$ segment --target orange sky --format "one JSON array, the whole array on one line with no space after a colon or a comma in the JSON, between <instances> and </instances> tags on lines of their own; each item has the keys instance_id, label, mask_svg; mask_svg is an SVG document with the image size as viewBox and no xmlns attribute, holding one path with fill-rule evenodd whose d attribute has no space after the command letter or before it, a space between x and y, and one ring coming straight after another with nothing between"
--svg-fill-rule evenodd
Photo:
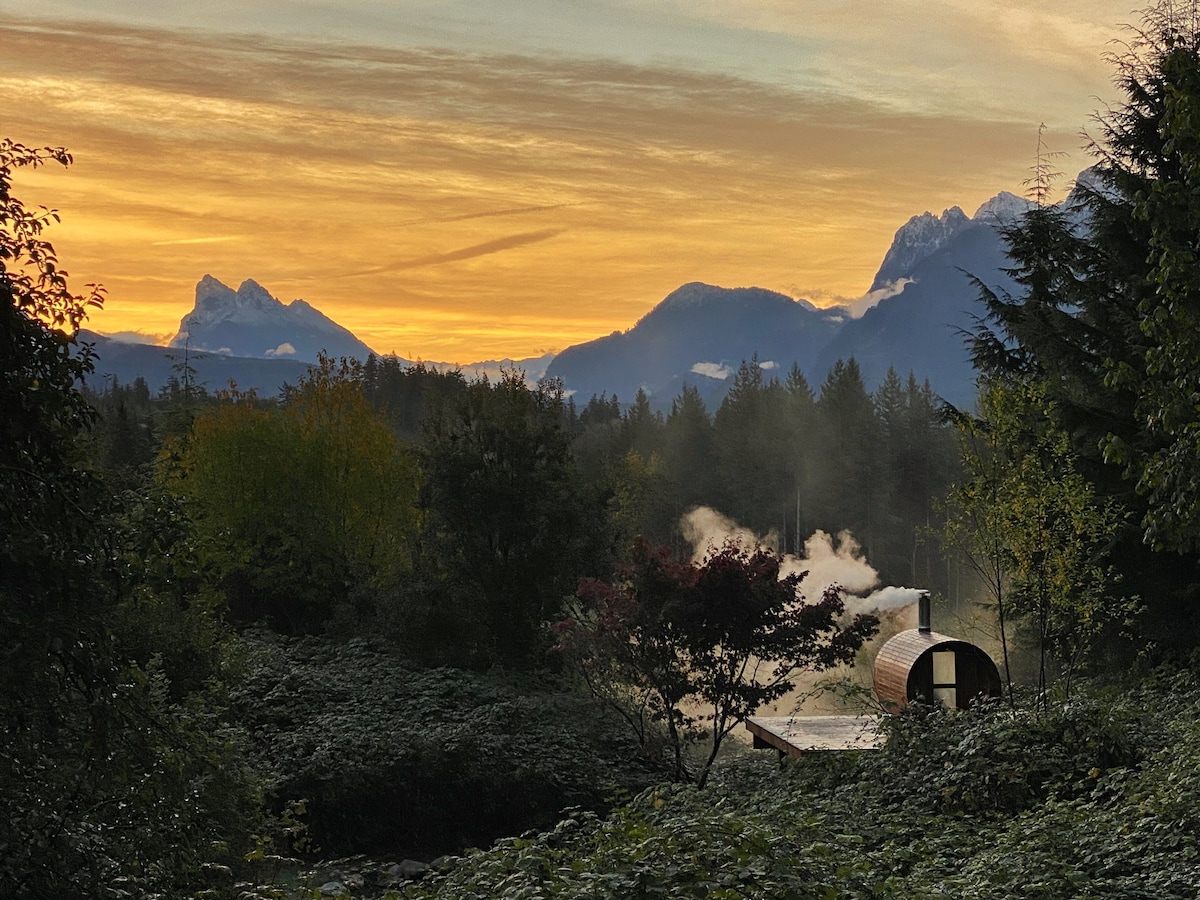
<instances>
[{"instance_id":1,"label":"orange sky","mask_svg":"<svg viewBox=\"0 0 1200 900\"><path fill-rule=\"evenodd\" d=\"M72 169L19 173L18 196L62 211L63 223L48 234L76 283L102 281L110 298L90 327L168 337L191 308L195 283L207 272L233 286L251 277L284 302L301 296L382 352L453 362L533 356L630 326L667 293L687 281L763 286L825 304L865 293L896 229L911 215L959 204L968 212L1000 190L1018 191L1032 161L1038 122L1047 122L1049 145L1072 153L1061 165L1071 174L1087 163L1078 138L1100 96L1112 96L1102 55L1119 22L1133 18L1120 3L1039 4L797 2L705 0L690 4L600 0L630 20L628 43L621 43L620 18L572 30L564 21L534 41L525 20L497 20L475 34L461 2L396 2L407 17L380 24L388 4L347 2L338 26L275 26L266 13L246 22L124 20L118 11L84 22L85 6L59 0L55 21L0 16L0 132L28 145L66 145L76 156ZM532 18L546 5L512 0ZM884 7L895 20L866 15Z\"/></svg>"}]
</instances>

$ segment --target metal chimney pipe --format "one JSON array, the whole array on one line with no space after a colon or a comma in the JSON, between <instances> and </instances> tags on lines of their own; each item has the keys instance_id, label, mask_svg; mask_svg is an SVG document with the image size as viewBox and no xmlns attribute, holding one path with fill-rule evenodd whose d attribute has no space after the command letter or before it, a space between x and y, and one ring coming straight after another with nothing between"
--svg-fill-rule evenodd
<instances>
[{"instance_id":1,"label":"metal chimney pipe","mask_svg":"<svg viewBox=\"0 0 1200 900\"><path fill-rule=\"evenodd\" d=\"M927 634L931 632L931 605L930 594L927 590L919 593L918 608L918 629L919 633Z\"/></svg>"}]
</instances>

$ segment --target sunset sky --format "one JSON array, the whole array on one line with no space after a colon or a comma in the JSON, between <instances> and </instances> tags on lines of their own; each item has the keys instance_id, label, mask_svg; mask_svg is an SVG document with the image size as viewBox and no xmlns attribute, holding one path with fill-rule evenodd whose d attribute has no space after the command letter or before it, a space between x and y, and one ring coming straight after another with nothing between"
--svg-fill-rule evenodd
<instances>
[{"instance_id":1,"label":"sunset sky","mask_svg":"<svg viewBox=\"0 0 1200 900\"><path fill-rule=\"evenodd\" d=\"M959 205L968 213L1000 190L1019 192L1034 158L1039 122L1068 177L1089 163L1080 138L1095 110L1116 97L1103 56L1138 17L1128 0L484 0L216 0L185 4L143 0L0 0L0 133L28 145L66 146L76 155L73 168L18 174L18 197L61 210L64 222L49 233L76 286L102 281L110 299L89 325L100 332L136 331L165 341L193 305L195 283L207 272L233 287L251 277L285 302L301 296L383 353L450 362L537 355L630 326L670 291L688 281L769 288L826 305L864 294L897 228L912 215Z\"/></svg>"}]
</instances>

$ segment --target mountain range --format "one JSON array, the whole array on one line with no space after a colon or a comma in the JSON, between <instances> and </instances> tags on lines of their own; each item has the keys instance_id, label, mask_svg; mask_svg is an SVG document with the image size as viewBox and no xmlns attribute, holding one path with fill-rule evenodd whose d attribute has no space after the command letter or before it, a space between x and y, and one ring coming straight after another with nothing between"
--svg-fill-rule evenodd
<instances>
[{"instance_id":1,"label":"mountain range","mask_svg":"<svg viewBox=\"0 0 1200 900\"><path fill-rule=\"evenodd\" d=\"M546 372L582 398L606 392L628 402L642 388L660 408L668 404L686 382L696 386L712 410L739 364L756 356L759 365L782 379L794 363L817 389L837 359L856 358L868 389L875 389L892 366L903 377L911 371L920 379L928 378L937 394L956 405L971 405L975 395L974 374L963 338L982 312L974 277L994 288L1010 291L1014 285L1002 269L1009 263L995 225L1012 221L1028 208L1028 202L1006 191L987 201L970 218L956 205L938 216L928 212L912 218L898 230L873 282L872 294L883 297L857 318L847 305L823 308L760 288L720 288L695 282L674 291L630 329L565 349L554 359Z\"/></svg>"},{"instance_id":2,"label":"mountain range","mask_svg":"<svg viewBox=\"0 0 1200 900\"><path fill-rule=\"evenodd\" d=\"M857 359L869 390L880 384L889 367L930 381L937 394L957 405L970 405L974 397L974 377L963 338L982 311L974 278L1001 291L1014 287L1003 270L1008 262L995 224L1011 221L1029 207L1027 202L1005 191L981 206L972 217L956 206L938 215L925 211L899 228L865 298L843 306L819 308L807 301L757 287L726 288L694 282L676 289L627 330L570 347L553 357L492 361L465 366L431 363L438 368L461 368L468 377L485 374L493 378L503 366L523 369L529 378L556 377L580 400L605 393L629 402L641 388L656 407L667 407L685 383L695 385L713 410L742 360L752 361L782 379L794 364L817 389L837 359ZM153 391L165 384L185 353L199 380L213 389L233 381L271 395L285 382L294 383L322 350L331 355L364 358L373 351L353 334L301 299L285 305L252 279L234 290L206 274L197 285L195 303L167 348L120 343L89 332L83 337L96 346L98 378L115 377L125 383L144 376ZM860 316L854 311L873 302Z\"/></svg>"}]
</instances>

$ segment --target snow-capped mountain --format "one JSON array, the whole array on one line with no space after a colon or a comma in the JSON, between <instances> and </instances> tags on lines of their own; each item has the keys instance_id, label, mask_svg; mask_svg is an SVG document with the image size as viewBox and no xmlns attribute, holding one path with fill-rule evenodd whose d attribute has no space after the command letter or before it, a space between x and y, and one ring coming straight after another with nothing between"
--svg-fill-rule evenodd
<instances>
[{"instance_id":1,"label":"snow-capped mountain","mask_svg":"<svg viewBox=\"0 0 1200 900\"><path fill-rule=\"evenodd\" d=\"M884 258L869 290L873 292L891 287L901 279L908 276L916 265L942 248L971 224L971 220L959 206L953 206L938 216L928 211L909 219L895 234L892 244Z\"/></svg>"},{"instance_id":2,"label":"snow-capped mountain","mask_svg":"<svg viewBox=\"0 0 1200 900\"><path fill-rule=\"evenodd\" d=\"M181 348L187 344L193 350L246 358L286 358L315 363L320 350L333 357L354 357L364 361L372 350L354 335L303 300L297 299L286 305L269 294L267 290L253 280L246 280L234 291L207 273L196 286L194 309L181 319L179 331L170 343L170 347Z\"/></svg>"},{"instance_id":3,"label":"snow-capped mountain","mask_svg":"<svg viewBox=\"0 0 1200 900\"><path fill-rule=\"evenodd\" d=\"M565 349L551 364L546 374L557 377L582 400L604 392L630 402L639 387L646 389L655 405L666 407L686 381L698 386L712 408L721 398L740 362L757 357L760 365L781 380L795 363L816 390L837 359L856 358L869 391L875 389L891 366L903 377L911 371L920 379L929 378L935 391L955 405L970 406L975 394L974 377L963 335L983 312L971 275L994 287L1013 289L1003 268L1008 262L996 226L1010 223L1029 208L1029 202L1005 191L981 205L970 219L957 205L937 215L928 212L912 218L898 230L871 289L896 292L854 319L843 306L825 309L760 288L729 289L701 284L686 284L668 296L629 330Z\"/></svg>"},{"instance_id":4,"label":"snow-capped mountain","mask_svg":"<svg viewBox=\"0 0 1200 900\"><path fill-rule=\"evenodd\" d=\"M499 381L506 372L524 372L526 383L533 386L545 376L549 365L555 357L554 353L534 357L514 360L510 358L495 360L488 360L466 364L434 363L425 364L441 371L460 371L467 380L486 378L493 383Z\"/></svg>"},{"instance_id":5,"label":"snow-capped mountain","mask_svg":"<svg viewBox=\"0 0 1200 900\"><path fill-rule=\"evenodd\" d=\"M114 377L121 383L129 383L143 377L153 392L165 386L186 356L198 382L215 391L235 381L242 390L252 388L267 397L276 394L285 382L295 384L316 361L320 350L332 357L352 357L364 362L372 350L352 333L301 299L285 305L254 280L247 280L235 291L208 274L196 285L194 309L182 318L179 331L166 348L89 332L83 338L93 345L98 357L96 386ZM461 371L464 378L498 380L505 371L522 371L531 385L543 377L554 354L530 358L491 360L463 365L426 361L422 364L440 371ZM410 362L400 359L402 367Z\"/></svg>"},{"instance_id":6,"label":"snow-capped mountain","mask_svg":"<svg viewBox=\"0 0 1200 900\"><path fill-rule=\"evenodd\" d=\"M1014 288L1003 269L1008 262L997 227L1014 222L1031 204L1005 191L980 206L970 219L957 205L938 215L928 212L913 217L898 230L871 287L888 295L856 319L846 307L824 308L762 288L725 288L699 283L684 284L661 301L629 329L567 348L557 356L464 365L425 363L440 369L460 368L467 377L495 377L502 368L524 369L529 380L556 376L579 401L604 393L630 402L641 387L658 407L667 407L686 382L698 387L714 409L742 361L756 358L763 369L782 379L794 363L817 389L836 360L855 357L869 389L877 387L889 367L930 380L935 391L958 406L973 403L975 377L963 338L983 311L971 275L1000 290ZM372 351L351 333L300 299L286 306L250 279L234 291L207 274L197 286L195 307L184 319L172 344L217 359L228 356L299 363L315 361L318 351L364 359ZM100 369L126 381L149 373L116 364L130 354L110 346L101 356ZM267 391L277 387L280 370L255 375ZM170 356L154 370L170 371ZM211 383L224 384L227 373L220 372ZM139 356L138 368L146 370L150 364Z\"/></svg>"},{"instance_id":7,"label":"snow-capped mountain","mask_svg":"<svg viewBox=\"0 0 1200 900\"><path fill-rule=\"evenodd\" d=\"M1003 191L982 204L971 219L976 223L990 223L1002 226L1008 226L1014 224L1035 205L1032 202L1009 192Z\"/></svg>"},{"instance_id":8,"label":"snow-capped mountain","mask_svg":"<svg viewBox=\"0 0 1200 900\"><path fill-rule=\"evenodd\" d=\"M969 408L975 400L975 372L971 364L965 337L985 312L973 276L995 289L1011 291L1016 287L1003 269L1009 262L993 219L972 220L942 247L916 263L903 277L907 281L898 293L881 301L857 319L847 321L804 369L815 389L838 359L856 358L869 391L882 382L890 366L903 378L911 371L920 379L928 379L936 393L956 406Z\"/></svg>"}]
</instances>

